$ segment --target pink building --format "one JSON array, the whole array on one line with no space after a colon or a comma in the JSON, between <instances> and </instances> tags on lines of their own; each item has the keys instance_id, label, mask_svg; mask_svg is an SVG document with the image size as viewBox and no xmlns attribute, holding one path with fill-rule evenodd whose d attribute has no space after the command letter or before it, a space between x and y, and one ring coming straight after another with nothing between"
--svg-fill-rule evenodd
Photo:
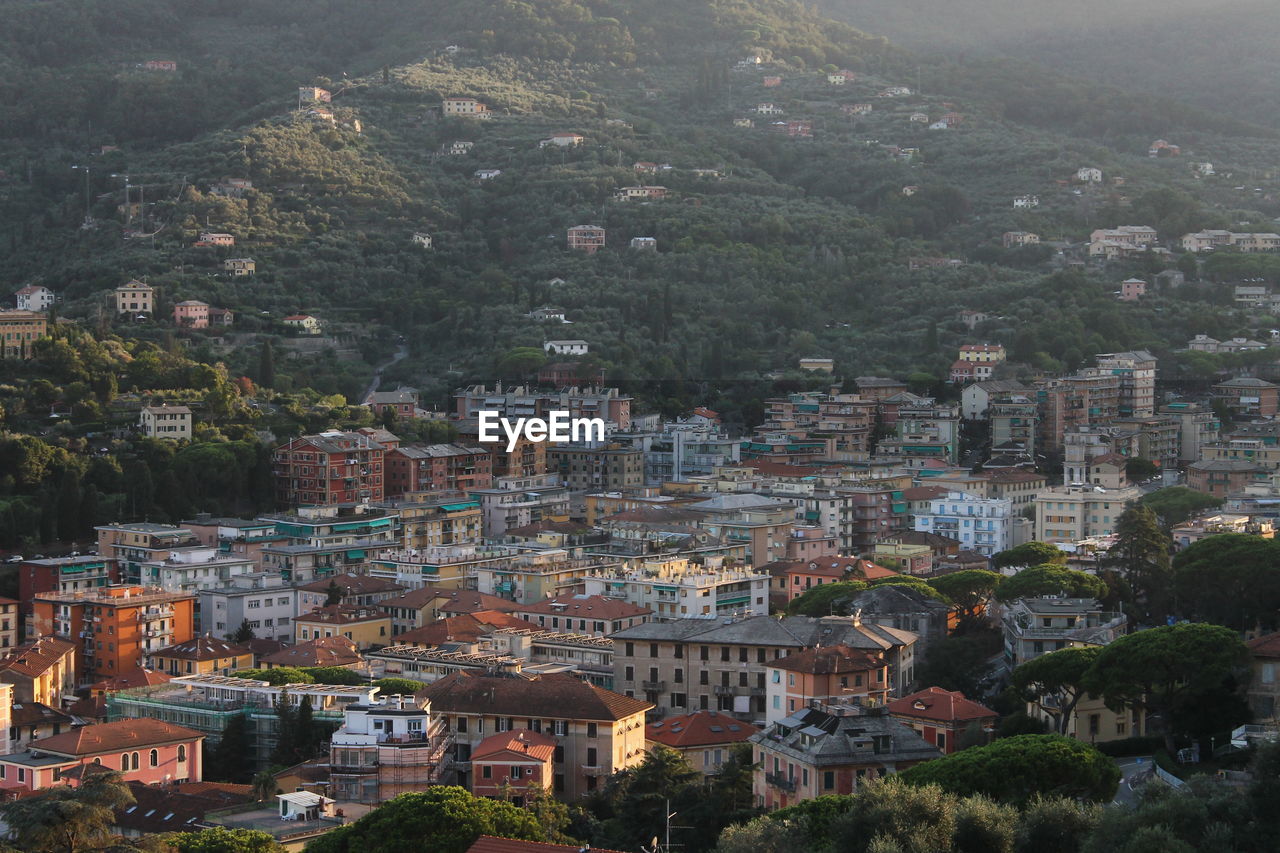
<instances>
[{"instance_id":1,"label":"pink building","mask_svg":"<svg viewBox=\"0 0 1280 853\"><path fill-rule=\"evenodd\" d=\"M1147 283L1143 279L1132 278L1122 281L1119 298L1122 301L1137 301L1146 294Z\"/></svg>"},{"instance_id":2,"label":"pink building","mask_svg":"<svg viewBox=\"0 0 1280 853\"><path fill-rule=\"evenodd\" d=\"M142 718L85 726L33 742L26 751L0 757L0 792L12 797L64 783L77 786L85 767L94 765L121 772L125 780L149 784L202 781L201 746L205 735L195 730L148 718Z\"/></svg>"},{"instance_id":3,"label":"pink building","mask_svg":"<svg viewBox=\"0 0 1280 853\"><path fill-rule=\"evenodd\" d=\"M209 327L210 317L210 307L207 303L197 300L186 300L175 304L173 311L173 317L175 325L186 328L203 329Z\"/></svg>"},{"instance_id":4,"label":"pink building","mask_svg":"<svg viewBox=\"0 0 1280 853\"><path fill-rule=\"evenodd\" d=\"M567 245L571 249L584 251L588 254L593 254L605 246L606 230L600 226L588 225L578 225L569 228L567 234Z\"/></svg>"},{"instance_id":5,"label":"pink building","mask_svg":"<svg viewBox=\"0 0 1280 853\"><path fill-rule=\"evenodd\" d=\"M557 746L556 739L531 729L498 733L486 738L476 745L471 757L471 787L473 795L494 798L511 796L517 806L523 805L524 794L529 790L550 788L552 781L552 762Z\"/></svg>"}]
</instances>

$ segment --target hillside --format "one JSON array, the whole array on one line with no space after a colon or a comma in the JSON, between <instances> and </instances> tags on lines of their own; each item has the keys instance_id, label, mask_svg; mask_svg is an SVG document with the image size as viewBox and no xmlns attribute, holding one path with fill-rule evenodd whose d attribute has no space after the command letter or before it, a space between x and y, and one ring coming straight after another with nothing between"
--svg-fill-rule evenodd
<instances>
[{"instance_id":1,"label":"hillside","mask_svg":"<svg viewBox=\"0 0 1280 853\"><path fill-rule=\"evenodd\" d=\"M1274 127L1280 122L1280 80L1274 46L1280 35L1280 10L1266 0L1173 0L1128 0L1122 3L1093 0L1064 4L1041 0L850 0L822 0L818 6L826 13L913 50L958 62L1015 57L1079 79L1178 100L1242 120ZM1223 45L1230 45L1230 61L1224 59Z\"/></svg>"},{"instance_id":2,"label":"hillside","mask_svg":"<svg viewBox=\"0 0 1280 853\"><path fill-rule=\"evenodd\" d=\"M914 56L780 0L691 4L674 15L660 2L388 2L352 21L353 4L223 3L216 18L181 15L176 1L134 0L115 18L134 40L89 42L23 74L98 82L134 103L107 132L72 101L51 100L43 109L58 121L6 125L0 156L5 283L43 283L61 294L63 314L97 322L106 292L131 276L160 287L162 319L179 299L199 299L237 311L237 327L226 334L186 333L195 353L255 378L260 343L268 338L299 354L283 380L353 397L402 335L411 355L385 372L383 383L412 382L439 398L462 381L526 377L544 338L586 339L609 377L672 406L730 395L813 354L835 358L841 374L945 372L955 345L974 336L955 317L963 307L998 315L976 334L1009 343L1016 358L1049 369L1072 367L1090 352L1144 346L1165 353L1198 331L1221 336L1270 322L1232 314L1228 287L1195 284L1159 300L1116 308L1116 282L1160 258L1100 271L1066 271L1052 249L1004 250L999 235L1015 229L1078 242L1093 228L1143 221L1169 238L1197 228L1268 224L1280 211L1274 164L1280 145L1270 132L1191 109L1044 74L1010 76L994 65L963 65ZM310 349L282 334L279 319L301 310L319 316L334 334ZM607 248L592 256L565 248L566 228L595 223L608 229ZM443 96L477 97L493 110L487 121L440 115ZM332 88L331 119L297 103L297 85ZM4 48L6 68L29 64L38 35L30 28ZM123 177L132 174L130 200L147 202L147 220L126 234ZM668 189L663 201L616 201L618 188L653 183ZM233 281L218 272L224 257L253 256L258 275ZM177 72L118 70L126 56L177 60ZM43 15L101 13L106 3L40 3ZM523 316L548 303L565 309L572 326L552 326ZM234 234L234 250L192 247L204 229ZM1183 157L1150 159L1146 147L1159 136L1181 144ZM1104 170L1106 185L1059 184L1087 164ZM212 191L224 177L251 179L254 188L237 198ZM955 257L962 265L911 270L912 257ZM909 118L918 112L933 121L958 112L956 127L935 131ZM129 325L128 334L160 340L168 323ZM89 162L92 228L82 229L86 188L80 161ZM244 64L227 61L228 44L259 44ZM538 145L556 131L578 133L581 145ZM813 136L790 136L781 121L810 121ZM888 87L922 85L925 94L879 97ZM1197 178L1190 162L1213 160L1218 176ZM1016 211L1013 197L1038 194L1040 207ZM628 248L639 236L656 238L657 253ZM836 67L855 72L847 85L828 82ZM775 118L750 111L767 101L784 112ZM870 102L871 113L851 116L841 106ZM412 244L415 231L432 235L430 250ZM141 114L154 130L130 135ZM659 164L657 173L636 172L636 162ZM351 38L325 38L340 22Z\"/></svg>"}]
</instances>

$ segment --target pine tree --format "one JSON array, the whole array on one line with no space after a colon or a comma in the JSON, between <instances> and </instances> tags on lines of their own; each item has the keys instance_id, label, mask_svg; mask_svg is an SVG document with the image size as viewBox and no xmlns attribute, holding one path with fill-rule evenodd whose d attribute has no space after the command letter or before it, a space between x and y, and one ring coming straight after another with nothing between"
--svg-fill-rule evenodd
<instances>
[{"instance_id":1,"label":"pine tree","mask_svg":"<svg viewBox=\"0 0 1280 853\"><path fill-rule=\"evenodd\" d=\"M250 624L249 620L245 618L229 638L233 643L244 643L255 638L255 634Z\"/></svg>"},{"instance_id":2,"label":"pine tree","mask_svg":"<svg viewBox=\"0 0 1280 853\"><path fill-rule=\"evenodd\" d=\"M247 721L244 715L238 714L230 718L224 728L219 742L211 751L211 759L205 772L206 778L215 781L242 784L248 780L252 771L251 744Z\"/></svg>"},{"instance_id":3,"label":"pine tree","mask_svg":"<svg viewBox=\"0 0 1280 853\"><path fill-rule=\"evenodd\" d=\"M1108 567L1119 574L1130 590L1132 614L1148 625L1164 624L1171 610L1170 591L1174 582L1169 553L1170 539L1161 529L1153 510L1143 505L1135 505L1126 509L1118 519L1115 528L1116 542L1108 552Z\"/></svg>"},{"instance_id":4,"label":"pine tree","mask_svg":"<svg viewBox=\"0 0 1280 853\"><path fill-rule=\"evenodd\" d=\"M275 706L278 730L277 744L271 756L271 763L284 766L290 766L297 762L298 745L297 734L297 711L290 702L288 692L283 690Z\"/></svg>"},{"instance_id":5,"label":"pine tree","mask_svg":"<svg viewBox=\"0 0 1280 853\"><path fill-rule=\"evenodd\" d=\"M326 606L341 604L343 596L343 590L336 582L336 580L332 580L326 590Z\"/></svg>"},{"instance_id":6,"label":"pine tree","mask_svg":"<svg viewBox=\"0 0 1280 853\"><path fill-rule=\"evenodd\" d=\"M305 760L315 757L319 751L319 739L320 732L314 722L312 705L309 695L304 695L299 704L294 722L297 747L300 760Z\"/></svg>"},{"instance_id":7,"label":"pine tree","mask_svg":"<svg viewBox=\"0 0 1280 853\"><path fill-rule=\"evenodd\" d=\"M271 342L268 340L263 343L260 353L258 369L258 384L265 388L275 388L275 376L274 355Z\"/></svg>"}]
</instances>

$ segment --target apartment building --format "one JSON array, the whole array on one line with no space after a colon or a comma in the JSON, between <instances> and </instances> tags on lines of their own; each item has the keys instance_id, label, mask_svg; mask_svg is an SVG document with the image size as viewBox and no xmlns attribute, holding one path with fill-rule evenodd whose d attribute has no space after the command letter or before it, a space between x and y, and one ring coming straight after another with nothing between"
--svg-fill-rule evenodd
<instances>
[{"instance_id":1,"label":"apartment building","mask_svg":"<svg viewBox=\"0 0 1280 853\"><path fill-rule=\"evenodd\" d=\"M927 743L937 747L945 756L957 751L961 737L971 732L983 744L993 736L999 716L996 712L967 698L960 691L950 691L934 686L893 701L886 706L889 714L918 733Z\"/></svg>"},{"instance_id":2,"label":"apartment building","mask_svg":"<svg viewBox=\"0 0 1280 853\"><path fill-rule=\"evenodd\" d=\"M1035 538L1040 541L1069 544L1086 539L1108 536L1114 533L1116 523L1126 507L1141 497L1141 490L1134 486L1112 489L1089 485L1068 485L1048 488L1037 494L1034 501L1036 517L1035 526Z\"/></svg>"},{"instance_id":3,"label":"apartment building","mask_svg":"<svg viewBox=\"0 0 1280 853\"><path fill-rule=\"evenodd\" d=\"M218 547L197 544L171 548L163 560L141 560L136 562L136 571L131 570L129 580L147 586L154 586L170 591L197 592L204 589L210 589L234 582L237 578L257 572L258 567L255 561L248 557L227 554Z\"/></svg>"},{"instance_id":4,"label":"apartment building","mask_svg":"<svg viewBox=\"0 0 1280 853\"><path fill-rule=\"evenodd\" d=\"M1039 385L1036 394L1041 413L1040 430L1040 445L1055 451L1061 447L1061 437L1072 427L1105 424L1119 416L1120 398L1120 378L1114 374L1086 371L1076 374L1046 381Z\"/></svg>"},{"instance_id":5,"label":"apartment building","mask_svg":"<svg viewBox=\"0 0 1280 853\"><path fill-rule=\"evenodd\" d=\"M915 515L915 529L919 532L932 533L958 540L963 550L972 551L989 557L1012 546L1012 528L1013 510L1011 501L1000 499L991 499L958 491L949 491L944 495L929 500L929 510Z\"/></svg>"},{"instance_id":6,"label":"apartment building","mask_svg":"<svg viewBox=\"0 0 1280 853\"><path fill-rule=\"evenodd\" d=\"M500 382L492 388L482 385L471 386L454 393L456 415L459 420L468 421L477 418L480 411L496 411L500 417L512 418L527 417L548 418L551 411L568 411L571 418L599 418L605 421L607 433L631 428L631 398L615 388L572 387L551 391L542 391L526 386L505 387ZM495 477L501 473L495 469Z\"/></svg>"},{"instance_id":7,"label":"apartment building","mask_svg":"<svg viewBox=\"0 0 1280 853\"><path fill-rule=\"evenodd\" d=\"M273 473L275 477L279 503L290 506L350 504L384 500L385 495L385 451L383 446L368 436L353 432L329 431L321 434L299 437L277 448L273 454Z\"/></svg>"},{"instance_id":8,"label":"apartment building","mask_svg":"<svg viewBox=\"0 0 1280 853\"><path fill-rule=\"evenodd\" d=\"M402 794L425 790L432 786L446 783L452 763L454 742L445 719L432 713L430 701L420 703L411 696L392 695L368 702L358 701L343 706L343 724L332 734L329 746L330 793L341 801L377 805Z\"/></svg>"},{"instance_id":9,"label":"apartment building","mask_svg":"<svg viewBox=\"0 0 1280 853\"><path fill-rule=\"evenodd\" d=\"M885 704L889 697L889 665L882 653L835 645L801 650L766 664L766 724L771 725L790 715L818 705L847 700L854 700L871 705Z\"/></svg>"},{"instance_id":10,"label":"apartment building","mask_svg":"<svg viewBox=\"0 0 1280 853\"><path fill-rule=\"evenodd\" d=\"M501 477L496 479L493 488L471 490L470 496L479 501L482 515L483 533L487 538L499 538L511 529L551 520L569 520L570 490L561 484L556 474L544 474L527 477Z\"/></svg>"},{"instance_id":11,"label":"apartment building","mask_svg":"<svg viewBox=\"0 0 1280 853\"><path fill-rule=\"evenodd\" d=\"M332 577L297 586L299 612L304 613L331 603L349 606L373 606L396 597L404 593L404 587L394 582L373 576L344 573ZM337 591L337 601L329 602L330 591Z\"/></svg>"},{"instance_id":12,"label":"apartment building","mask_svg":"<svg viewBox=\"0 0 1280 853\"><path fill-rule=\"evenodd\" d=\"M649 622L613 634L616 689L626 694L645 697L658 717L698 710L718 710L748 721L765 719L767 690L765 665L799 651L820 646L844 645L856 650L882 654L889 666L889 688L892 696L913 682L916 635L910 632L862 622L858 617L785 617L756 616L739 619L683 619L667 622Z\"/></svg>"},{"instance_id":13,"label":"apartment building","mask_svg":"<svg viewBox=\"0 0 1280 853\"><path fill-rule=\"evenodd\" d=\"M69 592L99 588L119 581L118 569L114 561L101 555L81 555L83 556L25 560L18 567L19 610L24 620L30 618L32 601L37 593L52 592Z\"/></svg>"},{"instance_id":14,"label":"apartment building","mask_svg":"<svg viewBox=\"0 0 1280 853\"><path fill-rule=\"evenodd\" d=\"M700 565L683 558L643 560L635 569L602 569L581 577L581 585L587 595L621 599L652 612L658 620L740 615L764 615L768 613L770 576L767 572L724 567L723 560L708 558Z\"/></svg>"},{"instance_id":15,"label":"apartment building","mask_svg":"<svg viewBox=\"0 0 1280 853\"><path fill-rule=\"evenodd\" d=\"M874 780L940 756L941 752L909 727L890 716L884 708L845 704L834 704L802 710L787 716L751 737L756 763L753 778L753 795L757 806L772 810L826 795L850 795Z\"/></svg>"},{"instance_id":16,"label":"apartment building","mask_svg":"<svg viewBox=\"0 0 1280 853\"><path fill-rule=\"evenodd\" d=\"M96 527L98 556L105 560L114 562L120 579L125 583L141 583L141 563L164 562L176 548L199 543L192 531L184 527L143 522L139 523L118 523Z\"/></svg>"},{"instance_id":17,"label":"apartment building","mask_svg":"<svg viewBox=\"0 0 1280 853\"><path fill-rule=\"evenodd\" d=\"M148 655L165 647L190 640L194 635L195 594L165 591L159 588L133 585L117 585L86 591L38 594L34 600L33 623L38 634L56 636L74 643L78 650L76 669L81 684L89 684L116 676L143 665Z\"/></svg>"},{"instance_id":18,"label":"apartment building","mask_svg":"<svg viewBox=\"0 0 1280 853\"><path fill-rule=\"evenodd\" d=\"M590 255L605 247L606 241L606 229L597 225L574 225L567 230L567 244L569 249L573 250L582 251Z\"/></svg>"},{"instance_id":19,"label":"apartment building","mask_svg":"<svg viewBox=\"0 0 1280 853\"><path fill-rule=\"evenodd\" d=\"M254 664L254 653L248 646L236 644L204 634L191 640L150 653L146 658L147 668L173 676L184 675L230 675L239 670L252 668Z\"/></svg>"},{"instance_id":20,"label":"apartment building","mask_svg":"<svg viewBox=\"0 0 1280 853\"><path fill-rule=\"evenodd\" d=\"M487 119L491 118L491 111L486 104L474 98L464 97L447 97L442 100L441 112L444 117L465 117Z\"/></svg>"},{"instance_id":21,"label":"apartment building","mask_svg":"<svg viewBox=\"0 0 1280 853\"><path fill-rule=\"evenodd\" d=\"M294 618L295 641L300 642L319 638L344 637L355 643L358 649L363 650L387 644L392 636L390 616L374 605L352 605L337 604L317 607L308 612L302 612Z\"/></svg>"},{"instance_id":22,"label":"apartment building","mask_svg":"<svg viewBox=\"0 0 1280 853\"><path fill-rule=\"evenodd\" d=\"M547 470L558 475L563 483L573 491L611 491L638 488L645 485L645 455L641 450L610 444L603 447L589 447L569 445L552 446L547 449Z\"/></svg>"},{"instance_id":23,"label":"apartment building","mask_svg":"<svg viewBox=\"0 0 1280 853\"><path fill-rule=\"evenodd\" d=\"M746 742L759 731L758 727L715 711L696 711L689 713L647 723L645 735L647 749L651 750L659 745L675 750L683 755L694 769L700 771L708 781L719 773L738 745Z\"/></svg>"},{"instance_id":24,"label":"apartment building","mask_svg":"<svg viewBox=\"0 0 1280 853\"><path fill-rule=\"evenodd\" d=\"M148 437L178 440L191 440L193 433L193 413L187 406L144 406L140 412L138 425L142 434Z\"/></svg>"},{"instance_id":25,"label":"apartment building","mask_svg":"<svg viewBox=\"0 0 1280 853\"><path fill-rule=\"evenodd\" d=\"M35 703L54 708L62 707L64 697L72 697L78 685L76 645L68 640L53 636L44 636L5 650L0 660L0 682L12 686L12 701L19 703Z\"/></svg>"},{"instance_id":26,"label":"apartment building","mask_svg":"<svg viewBox=\"0 0 1280 853\"><path fill-rule=\"evenodd\" d=\"M18 310L0 310L0 358L31 359L34 354L34 346L37 341L47 336L48 319L46 313Z\"/></svg>"},{"instance_id":27,"label":"apartment building","mask_svg":"<svg viewBox=\"0 0 1280 853\"><path fill-rule=\"evenodd\" d=\"M571 556L570 552L562 549L548 549L540 551L524 553L506 560L477 565L474 570L475 589L482 593L524 603L531 603L581 590L583 578L595 573L616 570L618 562L609 558Z\"/></svg>"},{"instance_id":28,"label":"apartment building","mask_svg":"<svg viewBox=\"0 0 1280 853\"><path fill-rule=\"evenodd\" d=\"M1006 606L1002 621L1005 658L1011 668L1047 653L1069 647L1106 645L1126 632L1128 620L1123 613L1107 611L1094 599L1040 597L1016 600Z\"/></svg>"},{"instance_id":29,"label":"apartment building","mask_svg":"<svg viewBox=\"0 0 1280 853\"><path fill-rule=\"evenodd\" d=\"M298 591L275 572L257 572L241 575L225 585L200 590L198 599L201 630L216 637L227 637L235 633L246 621L257 638L292 642L294 637L293 619L299 610Z\"/></svg>"},{"instance_id":30,"label":"apartment building","mask_svg":"<svg viewBox=\"0 0 1280 853\"><path fill-rule=\"evenodd\" d=\"M385 460L386 470L386 496L391 498L418 492L467 491L474 488L489 488L493 478L493 459L490 448L475 444L436 444L421 446L415 445L401 446L387 452Z\"/></svg>"},{"instance_id":31,"label":"apartment building","mask_svg":"<svg viewBox=\"0 0 1280 853\"><path fill-rule=\"evenodd\" d=\"M467 788L474 782L468 767L475 749L488 736L497 733L526 730L548 735L555 740L552 762L551 792L559 799L571 801L599 788L606 777L640 763L645 756L644 715L651 707L650 703L614 693L567 674L549 674L526 679L456 673L427 686L415 696L430 702L433 713L447 718L455 743L456 781Z\"/></svg>"},{"instance_id":32,"label":"apartment building","mask_svg":"<svg viewBox=\"0 0 1280 853\"><path fill-rule=\"evenodd\" d=\"M1213 385L1213 399L1221 401L1239 418L1267 418L1274 417L1280 409L1280 386L1254 377L1238 377Z\"/></svg>"},{"instance_id":33,"label":"apartment building","mask_svg":"<svg viewBox=\"0 0 1280 853\"><path fill-rule=\"evenodd\" d=\"M1144 350L1124 352L1099 354L1095 357L1097 371L1104 375L1115 375L1119 381L1118 415L1126 417L1148 417L1154 414L1155 383L1157 362L1152 354Z\"/></svg>"},{"instance_id":34,"label":"apartment building","mask_svg":"<svg viewBox=\"0 0 1280 853\"><path fill-rule=\"evenodd\" d=\"M117 314L142 315L150 315L154 313L155 297L155 290L149 285L136 280L131 280L115 288L114 297Z\"/></svg>"},{"instance_id":35,"label":"apartment building","mask_svg":"<svg viewBox=\"0 0 1280 853\"><path fill-rule=\"evenodd\" d=\"M651 608L633 603L625 598L606 595L571 593L528 604L518 605L512 610L512 615L545 629L570 631L604 637L632 626L642 624L654 616Z\"/></svg>"}]
</instances>

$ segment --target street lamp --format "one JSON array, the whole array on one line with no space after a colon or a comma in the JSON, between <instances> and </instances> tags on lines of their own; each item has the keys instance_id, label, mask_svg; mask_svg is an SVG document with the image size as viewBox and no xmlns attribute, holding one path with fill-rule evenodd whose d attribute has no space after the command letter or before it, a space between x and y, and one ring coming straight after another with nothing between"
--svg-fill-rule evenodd
<instances>
[{"instance_id":1,"label":"street lamp","mask_svg":"<svg viewBox=\"0 0 1280 853\"><path fill-rule=\"evenodd\" d=\"M91 216L90 199L90 167L86 165L74 165L70 168L74 170L83 170L85 177L85 213L83 227L87 227L91 226L93 221Z\"/></svg>"}]
</instances>

